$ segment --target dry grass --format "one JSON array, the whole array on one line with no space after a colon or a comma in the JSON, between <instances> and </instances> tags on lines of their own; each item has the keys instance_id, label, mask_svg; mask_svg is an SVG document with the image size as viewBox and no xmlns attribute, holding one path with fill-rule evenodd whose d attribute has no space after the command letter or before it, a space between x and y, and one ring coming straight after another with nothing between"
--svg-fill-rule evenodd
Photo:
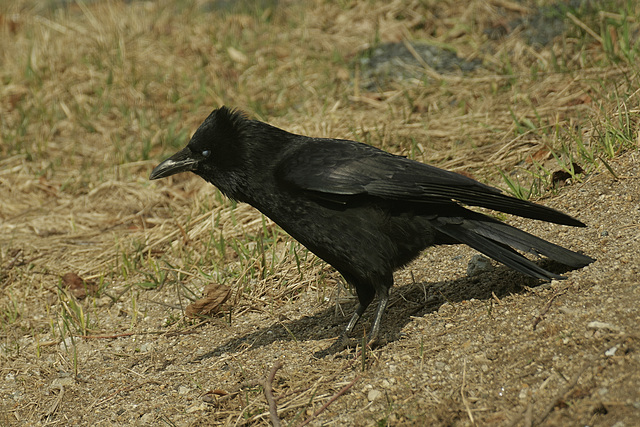
<instances>
[{"instance_id":1,"label":"dry grass","mask_svg":"<svg viewBox=\"0 0 640 427\"><path fill-rule=\"evenodd\" d=\"M189 331L189 323L182 320L183 309L211 281L232 286L231 313L222 314L234 324L250 313L273 313L310 291L321 305L334 291L337 275L250 207L233 205L208 185L189 175L154 183L146 180L153 165L181 146L213 107L225 104L293 132L358 140L498 184L502 169L516 190L545 192L551 173L576 161L589 173L606 170L609 161L620 153L638 148L639 77L637 64L640 9L631 2L606 2L600 13L590 11L569 20L567 32L546 48L528 46L516 30L500 41L490 41L482 31L520 16L529 6L506 1L474 1L462 8L454 1L341 1L280 2L275 6L241 6L229 13L206 1L119 2L108 1L60 3L23 1L0 3L0 293L0 374L19 376L39 365L45 378L57 369L76 373L82 368L76 335ZM383 92L367 92L358 86L357 58L370 46L404 40L420 40L454 49L460 57L483 60L483 68L469 75L428 72L425 80L396 82ZM288 388L297 390L282 407L284 418L292 419L298 409L325 401L353 378L338 378L344 365L325 375L335 383L331 391L315 391L327 382L321 368L298 376L290 371ZM48 422L58 409L48 407L35 382L29 383L19 396L3 388L4 398L14 398L0 424ZM61 284L60 278L70 271L97 285L98 292L79 302ZM247 417L248 406L229 409L227 422L267 420L266 410Z\"/></svg>"}]
</instances>

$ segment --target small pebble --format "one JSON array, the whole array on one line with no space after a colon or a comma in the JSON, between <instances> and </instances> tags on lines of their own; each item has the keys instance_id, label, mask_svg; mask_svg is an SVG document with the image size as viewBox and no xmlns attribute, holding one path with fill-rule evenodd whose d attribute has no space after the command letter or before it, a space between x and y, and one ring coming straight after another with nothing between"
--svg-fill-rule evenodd
<instances>
[{"instance_id":1,"label":"small pebble","mask_svg":"<svg viewBox=\"0 0 640 427\"><path fill-rule=\"evenodd\" d=\"M481 255L474 255L469 262L467 268L467 274L470 278L481 274L482 273L490 271L494 269L493 265L489 259Z\"/></svg>"},{"instance_id":2,"label":"small pebble","mask_svg":"<svg viewBox=\"0 0 640 427\"><path fill-rule=\"evenodd\" d=\"M155 418L154 414L150 413L147 413L140 417L140 423L144 425L146 424L150 424L154 422Z\"/></svg>"},{"instance_id":3,"label":"small pebble","mask_svg":"<svg viewBox=\"0 0 640 427\"><path fill-rule=\"evenodd\" d=\"M67 351L67 350L72 348L73 346L73 339L72 337L68 337L63 341L59 344L59 346L61 351Z\"/></svg>"},{"instance_id":4,"label":"small pebble","mask_svg":"<svg viewBox=\"0 0 640 427\"><path fill-rule=\"evenodd\" d=\"M186 411L187 413L191 413L201 411L205 411L208 409L206 404L204 403L197 403L187 408Z\"/></svg>"},{"instance_id":5,"label":"small pebble","mask_svg":"<svg viewBox=\"0 0 640 427\"><path fill-rule=\"evenodd\" d=\"M614 331L618 331L621 329L620 328L610 323L603 322L597 321L592 321L587 324L587 329L604 330Z\"/></svg>"},{"instance_id":6,"label":"small pebble","mask_svg":"<svg viewBox=\"0 0 640 427\"><path fill-rule=\"evenodd\" d=\"M379 391L375 389L373 389L368 392L367 397L369 401L373 401L380 397L382 393Z\"/></svg>"}]
</instances>

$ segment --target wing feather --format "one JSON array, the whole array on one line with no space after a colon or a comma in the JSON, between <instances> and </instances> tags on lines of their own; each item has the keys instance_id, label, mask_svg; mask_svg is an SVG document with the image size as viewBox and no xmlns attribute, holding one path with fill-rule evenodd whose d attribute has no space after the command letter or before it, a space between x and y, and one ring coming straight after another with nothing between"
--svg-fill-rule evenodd
<instances>
[{"instance_id":1,"label":"wing feather","mask_svg":"<svg viewBox=\"0 0 640 427\"><path fill-rule=\"evenodd\" d=\"M468 177L385 152L369 145L345 140L311 139L287 156L279 166L277 176L288 185L311 192L320 193L323 200L329 200L333 194L338 202L344 203L345 196L356 196L365 195L392 201L431 204L456 203L487 208L528 218L575 226L585 226L582 222L556 210L502 194L500 190L480 183Z\"/></svg>"}]
</instances>

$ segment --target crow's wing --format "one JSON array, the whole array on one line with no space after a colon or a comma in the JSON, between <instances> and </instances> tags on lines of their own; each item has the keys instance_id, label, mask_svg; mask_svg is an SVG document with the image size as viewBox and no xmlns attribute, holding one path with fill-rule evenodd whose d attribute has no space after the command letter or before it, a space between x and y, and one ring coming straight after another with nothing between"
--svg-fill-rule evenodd
<instances>
[{"instance_id":1,"label":"crow's wing","mask_svg":"<svg viewBox=\"0 0 640 427\"><path fill-rule=\"evenodd\" d=\"M433 204L449 204L457 202L462 204L487 208L524 217L575 226L584 226L583 223L559 211L502 194L498 189L482 184L468 177L388 153L368 145L351 141L324 139L309 139L292 151L279 163L276 173L277 178L288 185L304 190L316 193L323 199L344 201L346 196L366 195L393 201L402 201Z\"/></svg>"}]
</instances>

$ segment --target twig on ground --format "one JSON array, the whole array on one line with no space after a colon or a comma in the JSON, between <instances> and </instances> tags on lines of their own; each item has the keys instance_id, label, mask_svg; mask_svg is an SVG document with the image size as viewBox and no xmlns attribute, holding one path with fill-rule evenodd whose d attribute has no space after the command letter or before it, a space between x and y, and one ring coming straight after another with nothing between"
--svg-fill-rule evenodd
<instances>
[{"instance_id":1,"label":"twig on ground","mask_svg":"<svg viewBox=\"0 0 640 427\"><path fill-rule=\"evenodd\" d=\"M283 365L281 361L277 361L271 370L267 380L263 381L264 394L269 405L269 411L272 423L274 427L279 427L281 424L277 411L277 405L275 399L273 395L272 384L276 373Z\"/></svg>"},{"instance_id":2,"label":"twig on ground","mask_svg":"<svg viewBox=\"0 0 640 427\"><path fill-rule=\"evenodd\" d=\"M527 407L524 414L524 421L523 423L524 427L532 427L533 425L533 403L532 398L531 391L529 388L528 397L528 402Z\"/></svg>"},{"instance_id":3,"label":"twig on ground","mask_svg":"<svg viewBox=\"0 0 640 427\"><path fill-rule=\"evenodd\" d=\"M358 375L348 384L344 387L312 415L300 424L299 423L298 427L302 427L306 425L314 419L343 394L347 391L360 379L362 375Z\"/></svg>"},{"instance_id":4,"label":"twig on ground","mask_svg":"<svg viewBox=\"0 0 640 427\"><path fill-rule=\"evenodd\" d=\"M312 387L306 387L300 388L286 392L279 396L280 400L286 398L294 394L304 394L308 392L310 388L317 387L321 383L330 383L336 380L338 376L354 365L355 363L359 361L362 349L358 349L356 353L353 358L349 359L345 365L328 378L322 378L315 383L317 384ZM299 398L300 396L295 397Z\"/></svg>"},{"instance_id":5,"label":"twig on ground","mask_svg":"<svg viewBox=\"0 0 640 427\"><path fill-rule=\"evenodd\" d=\"M135 389L143 386L149 384L161 385L163 383L153 380L144 381L133 385L128 387L124 387L117 390L112 393L108 396L100 400L96 399L87 409L87 411L91 411L95 407L99 406L109 401L114 398L119 394L129 392Z\"/></svg>"},{"instance_id":6,"label":"twig on ground","mask_svg":"<svg viewBox=\"0 0 640 427\"><path fill-rule=\"evenodd\" d=\"M73 335L76 337L86 339L113 339L130 336L136 335L136 333L134 332L128 332L126 333L117 334L109 335Z\"/></svg>"},{"instance_id":7,"label":"twig on ground","mask_svg":"<svg viewBox=\"0 0 640 427\"><path fill-rule=\"evenodd\" d=\"M269 412L272 424L277 427L281 426L281 421L278 416L276 399L273 394L273 389L272 385L277 371L282 368L283 364L281 361L277 361L271 369L267 378L265 379L257 379L246 381L240 384L235 390L228 393L216 400L215 403L219 404L234 397L239 394L242 390L259 386L263 388L265 397L269 407Z\"/></svg>"},{"instance_id":8,"label":"twig on ground","mask_svg":"<svg viewBox=\"0 0 640 427\"><path fill-rule=\"evenodd\" d=\"M598 34L582 21L573 14L571 12L567 12L566 15L571 21L590 35L601 45L605 45L604 44L602 37L598 35Z\"/></svg>"},{"instance_id":9,"label":"twig on ground","mask_svg":"<svg viewBox=\"0 0 640 427\"><path fill-rule=\"evenodd\" d=\"M544 316L549 310L551 306L551 305L555 298L565 293L566 292L566 288L562 290L555 292L552 296L548 301L542 310L535 318L533 322L533 330L535 330L538 324L542 321Z\"/></svg>"},{"instance_id":10,"label":"twig on ground","mask_svg":"<svg viewBox=\"0 0 640 427\"><path fill-rule=\"evenodd\" d=\"M63 398L64 394L64 387L60 384L57 385L58 390L58 394L55 400L42 415L42 418L46 418L52 415L59 408Z\"/></svg>"},{"instance_id":11,"label":"twig on ground","mask_svg":"<svg viewBox=\"0 0 640 427\"><path fill-rule=\"evenodd\" d=\"M228 392L222 396L218 399L208 399L207 401L207 396L205 396L205 402L218 405L234 397L240 393L243 389L248 388L252 388L260 385L259 380L252 380L250 381L246 381L237 386L235 390ZM206 392L205 395L209 395L212 392Z\"/></svg>"},{"instance_id":12,"label":"twig on ground","mask_svg":"<svg viewBox=\"0 0 640 427\"><path fill-rule=\"evenodd\" d=\"M185 335L189 334L194 333L194 330L207 323L206 321L202 321L183 330L177 331L168 331L164 330L156 331L127 332L117 334L91 335L83 335L77 334L73 336L76 337L86 339L114 339L118 338L131 336L150 335L164 335L168 336Z\"/></svg>"},{"instance_id":13,"label":"twig on ground","mask_svg":"<svg viewBox=\"0 0 640 427\"><path fill-rule=\"evenodd\" d=\"M588 362L572 379L569 383L545 409L534 422L533 417L533 402L530 394L528 404L524 412L521 413L511 420L508 426L513 427L517 425L521 425L528 427L539 425L545 420L554 409L576 385L583 372L590 366Z\"/></svg>"},{"instance_id":14,"label":"twig on ground","mask_svg":"<svg viewBox=\"0 0 640 427\"><path fill-rule=\"evenodd\" d=\"M569 383L549 404L536 420L534 425L540 425L545 420L558 404L560 404L573 389L577 384L580 377L584 372L590 365L590 363L586 363L576 374Z\"/></svg>"},{"instance_id":15,"label":"twig on ground","mask_svg":"<svg viewBox=\"0 0 640 427\"><path fill-rule=\"evenodd\" d=\"M472 425L476 424L468 401L465 396L466 378L466 360L465 358L463 365L463 373L462 384L460 390L462 401Z\"/></svg>"}]
</instances>

